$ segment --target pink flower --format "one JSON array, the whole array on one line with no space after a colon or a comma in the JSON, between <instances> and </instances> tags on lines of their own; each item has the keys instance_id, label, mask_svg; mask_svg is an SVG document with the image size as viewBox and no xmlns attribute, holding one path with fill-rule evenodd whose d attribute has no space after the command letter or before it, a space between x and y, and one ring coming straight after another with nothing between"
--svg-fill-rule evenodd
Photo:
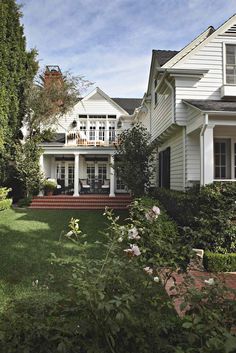
<instances>
[{"instance_id":1,"label":"pink flower","mask_svg":"<svg viewBox=\"0 0 236 353\"><path fill-rule=\"evenodd\" d=\"M160 210L157 206L153 206L152 209L149 210L145 215L146 219L151 222L158 218L158 217L160 214Z\"/></svg>"}]
</instances>

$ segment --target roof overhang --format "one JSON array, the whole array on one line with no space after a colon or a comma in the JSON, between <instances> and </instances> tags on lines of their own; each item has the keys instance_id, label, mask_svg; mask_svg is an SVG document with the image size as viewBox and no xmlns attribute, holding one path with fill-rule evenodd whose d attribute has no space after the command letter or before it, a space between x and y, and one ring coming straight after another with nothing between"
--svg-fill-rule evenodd
<instances>
[{"instance_id":1,"label":"roof overhang","mask_svg":"<svg viewBox=\"0 0 236 353\"><path fill-rule=\"evenodd\" d=\"M221 115L230 116L235 116L236 114L236 107L235 110L222 110L206 109L200 108L190 102L186 101L187 100L182 100L182 102L193 109L194 109L204 114L212 115L216 115L223 116Z\"/></svg>"}]
</instances>

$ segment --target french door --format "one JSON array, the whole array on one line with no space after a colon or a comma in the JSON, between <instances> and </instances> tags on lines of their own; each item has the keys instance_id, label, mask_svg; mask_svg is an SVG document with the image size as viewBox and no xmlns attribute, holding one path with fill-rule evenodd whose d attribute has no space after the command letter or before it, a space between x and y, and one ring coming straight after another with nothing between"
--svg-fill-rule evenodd
<instances>
[{"instance_id":1,"label":"french door","mask_svg":"<svg viewBox=\"0 0 236 353\"><path fill-rule=\"evenodd\" d=\"M62 161L58 161L56 164L56 178L59 185L61 185L62 189L69 188L73 189L74 185L74 162Z\"/></svg>"}]
</instances>

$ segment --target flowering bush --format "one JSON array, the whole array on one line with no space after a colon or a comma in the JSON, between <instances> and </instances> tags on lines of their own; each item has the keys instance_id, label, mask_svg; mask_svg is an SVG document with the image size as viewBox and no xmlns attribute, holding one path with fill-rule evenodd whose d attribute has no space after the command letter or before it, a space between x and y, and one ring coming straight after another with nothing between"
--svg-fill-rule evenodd
<instances>
[{"instance_id":1,"label":"flowering bush","mask_svg":"<svg viewBox=\"0 0 236 353\"><path fill-rule=\"evenodd\" d=\"M0 211L3 210L10 208L12 204L12 199L7 198L8 193L12 190L11 189L4 187L2 188L0 188Z\"/></svg>"},{"instance_id":2,"label":"flowering bush","mask_svg":"<svg viewBox=\"0 0 236 353\"><path fill-rule=\"evenodd\" d=\"M206 282L206 286L202 292L192 290L187 281L182 284L186 286L183 305L187 307L186 316L181 320L173 309L170 298L165 293L163 285L172 273L186 267L189 251L189 247L181 247L176 226L158 206L148 199L134 201L129 219L121 226L119 219L108 209L105 214L110 224L106 232L107 242L96 241L93 245L87 242L87 237L80 229L79 220L71 219L68 231L63 238L77 244L77 256L73 263L67 295L53 300L47 295L51 291L36 280L31 284L39 294L48 293L39 306L36 300L25 300L9 307L0 320L0 347L5 353L32 352L43 353L47 352L84 353L214 353L233 352L234 337L229 332L234 323L235 305L224 300L227 294L211 278ZM96 248L101 255L91 259L90 252L91 246ZM183 295L182 289L176 286L176 296ZM54 253L51 261L59 262ZM60 265L67 266L67 261Z\"/></svg>"}]
</instances>

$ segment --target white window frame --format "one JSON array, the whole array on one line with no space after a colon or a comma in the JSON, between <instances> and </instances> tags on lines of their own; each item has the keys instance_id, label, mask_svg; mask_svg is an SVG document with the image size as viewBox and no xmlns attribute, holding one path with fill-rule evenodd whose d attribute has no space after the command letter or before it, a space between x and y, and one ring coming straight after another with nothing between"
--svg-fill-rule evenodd
<instances>
[{"instance_id":1,"label":"white window frame","mask_svg":"<svg viewBox=\"0 0 236 353\"><path fill-rule=\"evenodd\" d=\"M217 140L224 140L229 139L230 141L231 152L230 156L231 160L230 159L230 164L231 170L230 168L231 174L231 179L227 179L225 178L223 179L215 178L215 162L214 165L214 181L236 181L236 173L235 169L236 167L236 163L234 163L234 144L236 144L236 138L232 138L232 136L214 136L214 141Z\"/></svg>"},{"instance_id":2,"label":"white window frame","mask_svg":"<svg viewBox=\"0 0 236 353\"><path fill-rule=\"evenodd\" d=\"M231 86L235 87L236 86L236 82L235 84L231 84L226 82L226 46L228 45L232 45L236 47L236 42L229 41L225 41L224 43L223 41L223 84L227 86Z\"/></svg>"}]
</instances>

